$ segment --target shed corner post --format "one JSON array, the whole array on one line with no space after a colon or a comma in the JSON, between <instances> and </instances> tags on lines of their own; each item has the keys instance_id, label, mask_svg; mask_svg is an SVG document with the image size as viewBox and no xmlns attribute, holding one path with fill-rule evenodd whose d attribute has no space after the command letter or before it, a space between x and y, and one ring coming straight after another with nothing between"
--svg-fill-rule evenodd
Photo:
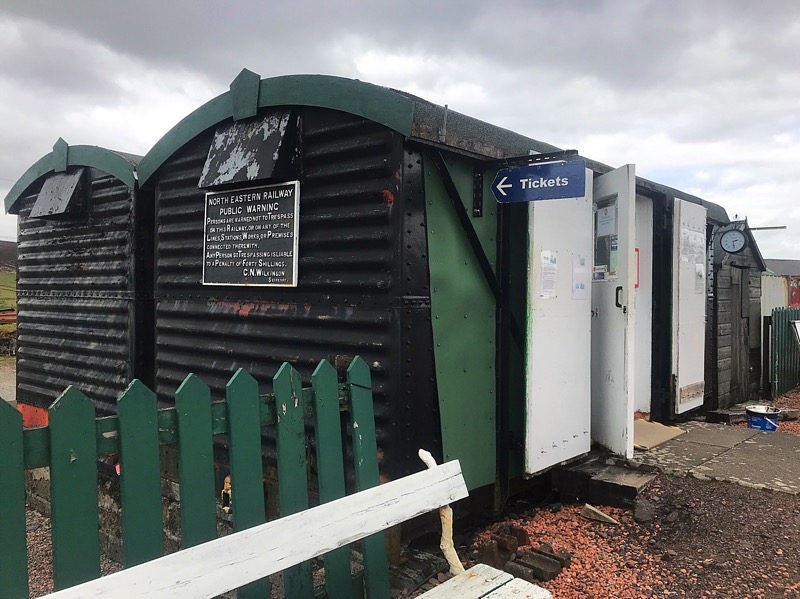
<instances>
[{"instance_id":1,"label":"shed corner post","mask_svg":"<svg viewBox=\"0 0 800 599\"><path fill-rule=\"evenodd\" d=\"M494 494L494 511L500 513L509 495L510 469L510 457L511 447L509 413L510 406L509 365L511 318L509 301L510 271L509 267L511 222L506 204L497 204L497 233L496 237L497 249L497 275L500 291L496 307L496 395L497 399L496 410L496 444L497 466Z\"/></svg>"}]
</instances>

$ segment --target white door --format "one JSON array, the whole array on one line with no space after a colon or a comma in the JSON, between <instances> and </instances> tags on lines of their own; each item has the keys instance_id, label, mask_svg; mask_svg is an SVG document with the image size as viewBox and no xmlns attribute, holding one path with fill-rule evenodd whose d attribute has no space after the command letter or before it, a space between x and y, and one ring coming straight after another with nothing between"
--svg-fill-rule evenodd
<instances>
[{"instance_id":1,"label":"white door","mask_svg":"<svg viewBox=\"0 0 800 599\"><path fill-rule=\"evenodd\" d=\"M679 414L703 405L704 389L705 313L706 301L706 209L702 206L675 198L674 204L673 231L673 286L672 309L672 373L674 382L674 398L675 413Z\"/></svg>"},{"instance_id":2,"label":"white door","mask_svg":"<svg viewBox=\"0 0 800 599\"><path fill-rule=\"evenodd\" d=\"M581 198L530 202L529 206L528 305L525 453L525 473L531 475L564 461L589 452L591 443L590 430L591 325L590 308L592 262L592 170L586 170L586 195Z\"/></svg>"},{"instance_id":3,"label":"white door","mask_svg":"<svg viewBox=\"0 0 800 599\"><path fill-rule=\"evenodd\" d=\"M617 454L630 458L633 454L634 333L635 311L635 165L626 165L594 179L593 191L594 211L594 263L592 289L592 332L591 432L593 440Z\"/></svg>"}]
</instances>

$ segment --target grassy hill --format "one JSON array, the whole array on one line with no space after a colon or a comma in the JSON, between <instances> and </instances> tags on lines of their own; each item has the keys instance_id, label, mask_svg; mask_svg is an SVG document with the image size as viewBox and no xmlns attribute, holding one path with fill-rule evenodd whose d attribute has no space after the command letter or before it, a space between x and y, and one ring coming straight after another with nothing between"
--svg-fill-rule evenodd
<instances>
[{"instance_id":1,"label":"grassy hill","mask_svg":"<svg viewBox=\"0 0 800 599\"><path fill-rule=\"evenodd\" d=\"M16 242L0 241L0 309L16 308L16 276L17 254L17 246ZM16 324L4 324L0 326L0 334L13 333L16 329Z\"/></svg>"},{"instance_id":2,"label":"grassy hill","mask_svg":"<svg viewBox=\"0 0 800 599\"><path fill-rule=\"evenodd\" d=\"M6 272L0 271L0 309L16 308L16 272L14 271Z\"/></svg>"},{"instance_id":3,"label":"grassy hill","mask_svg":"<svg viewBox=\"0 0 800 599\"><path fill-rule=\"evenodd\" d=\"M9 271L16 271L17 265L17 243L14 241L0 241L0 271L4 272Z\"/></svg>"}]
</instances>

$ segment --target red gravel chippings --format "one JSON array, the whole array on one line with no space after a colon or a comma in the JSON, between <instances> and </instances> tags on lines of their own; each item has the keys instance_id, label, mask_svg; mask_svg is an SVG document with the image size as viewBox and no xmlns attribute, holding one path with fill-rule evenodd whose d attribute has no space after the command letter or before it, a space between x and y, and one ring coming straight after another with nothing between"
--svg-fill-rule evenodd
<instances>
[{"instance_id":1,"label":"red gravel chippings","mask_svg":"<svg viewBox=\"0 0 800 599\"><path fill-rule=\"evenodd\" d=\"M542 543L566 549L573 555L572 564L551 581L538 583L559 599L614 599L660 597L684 597L757 598L800 597L800 498L792 495L749 488L729 483L660 475L640 497L635 519L634 510L600 507L602 511L618 520L619 526L588 520L579 515L582 504L533 510L507 521L527 529L534 547ZM474 534L471 549L489 534L488 527ZM476 556L474 550L465 564L471 566Z\"/></svg>"}]
</instances>

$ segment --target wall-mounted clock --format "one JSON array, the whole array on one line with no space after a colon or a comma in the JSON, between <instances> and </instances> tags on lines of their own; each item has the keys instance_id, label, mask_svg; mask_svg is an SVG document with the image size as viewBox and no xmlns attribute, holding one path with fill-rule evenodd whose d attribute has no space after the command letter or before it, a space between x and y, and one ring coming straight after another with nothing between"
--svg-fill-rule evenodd
<instances>
[{"instance_id":1,"label":"wall-mounted clock","mask_svg":"<svg viewBox=\"0 0 800 599\"><path fill-rule=\"evenodd\" d=\"M723 250L732 254L739 253L747 247L747 238L743 231L736 229L731 229L723 233L720 239L720 244Z\"/></svg>"}]
</instances>

